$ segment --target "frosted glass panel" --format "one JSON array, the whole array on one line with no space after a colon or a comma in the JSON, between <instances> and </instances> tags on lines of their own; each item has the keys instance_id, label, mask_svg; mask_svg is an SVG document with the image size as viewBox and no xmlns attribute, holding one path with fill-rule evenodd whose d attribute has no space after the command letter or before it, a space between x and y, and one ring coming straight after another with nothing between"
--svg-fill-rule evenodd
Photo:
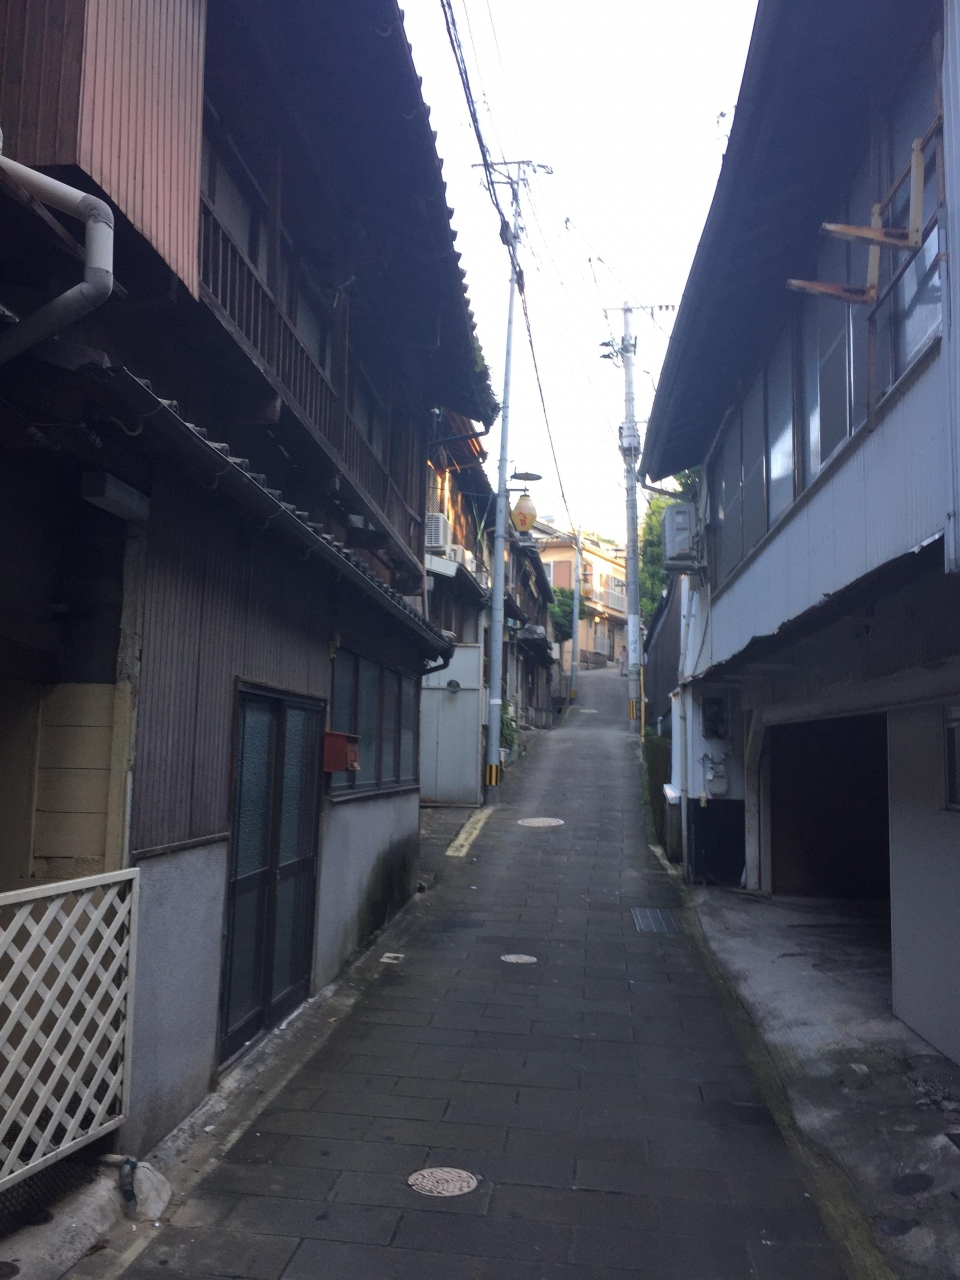
<instances>
[{"instance_id":1,"label":"frosted glass panel","mask_svg":"<svg viewBox=\"0 0 960 1280\"><path fill-rule=\"evenodd\" d=\"M416 754L418 703L416 681L404 676L401 683L401 727L400 750L400 775L403 780L413 780L417 777Z\"/></svg>"},{"instance_id":2,"label":"frosted glass panel","mask_svg":"<svg viewBox=\"0 0 960 1280\"><path fill-rule=\"evenodd\" d=\"M399 677L393 672L385 670L383 680L383 713L381 759L381 779L384 783L397 781L399 758L398 744L400 712L400 692Z\"/></svg>"},{"instance_id":3,"label":"frosted glass panel","mask_svg":"<svg viewBox=\"0 0 960 1280\"><path fill-rule=\"evenodd\" d=\"M318 783L318 751L319 719L317 713L299 708L289 708L286 713L279 839L279 863L284 863L311 855L315 812L314 800Z\"/></svg>"},{"instance_id":4,"label":"frosted glass panel","mask_svg":"<svg viewBox=\"0 0 960 1280\"><path fill-rule=\"evenodd\" d=\"M275 730L275 708L265 701L244 698L241 702L241 739L238 776L238 788L234 843L235 876L239 878L266 866L269 860L269 849Z\"/></svg>"},{"instance_id":5,"label":"frosted glass panel","mask_svg":"<svg viewBox=\"0 0 960 1280\"><path fill-rule=\"evenodd\" d=\"M771 526L792 502L794 494L793 415L792 363L793 355L792 336L789 329L783 336L772 354L767 369L768 502L769 519Z\"/></svg>"},{"instance_id":6,"label":"frosted glass panel","mask_svg":"<svg viewBox=\"0 0 960 1280\"><path fill-rule=\"evenodd\" d=\"M377 754L379 731L380 668L376 663L360 658L358 670L357 717L357 732L359 736L360 768L356 775L358 785L377 781Z\"/></svg>"},{"instance_id":7,"label":"frosted glass panel","mask_svg":"<svg viewBox=\"0 0 960 1280\"><path fill-rule=\"evenodd\" d=\"M745 553L752 549L762 537L766 530L764 403L764 380L762 372L755 380L744 402L742 412L742 458L743 480L742 512L743 526L743 549Z\"/></svg>"}]
</instances>

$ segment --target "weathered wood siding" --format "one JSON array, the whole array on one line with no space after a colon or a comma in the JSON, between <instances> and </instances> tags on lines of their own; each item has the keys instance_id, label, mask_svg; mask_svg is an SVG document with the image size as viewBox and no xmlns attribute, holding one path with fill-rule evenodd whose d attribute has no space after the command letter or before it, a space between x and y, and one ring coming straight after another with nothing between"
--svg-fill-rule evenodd
<instances>
[{"instance_id":1,"label":"weathered wood siding","mask_svg":"<svg viewBox=\"0 0 960 1280\"><path fill-rule=\"evenodd\" d=\"M31 166L77 165L93 179L157 250L195 296L198 291L199 188L206 0L2 0L0 7L0 115L6 154Z\"/></svg>"},{"instance_id":2,"label":"weathered wood siding","mask_svg":"<svg viewBox=\"0 0 960 1280\"><path fill-rule=\"evenodd\" d=\"M175 472L159 471L152 496L145 590L144 634L137 733L131 849L147 849L226 831L230 825L230 783L236 682L243 679L313 696L327 696L329 688L332 624L330 601L314 566L298 562L289 552L234 514L229 507L186 483Z\"/></svg>"}]
</instances>

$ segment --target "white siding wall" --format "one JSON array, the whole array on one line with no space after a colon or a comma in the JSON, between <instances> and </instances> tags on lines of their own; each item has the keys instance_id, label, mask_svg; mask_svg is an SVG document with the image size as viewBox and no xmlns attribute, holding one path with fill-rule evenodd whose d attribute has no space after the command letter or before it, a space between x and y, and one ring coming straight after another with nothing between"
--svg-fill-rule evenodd
<instances>
[{"instance_id":1,"label":"white siding wall","mask_svg":"<svg viewBox=\"0 0 960 1280\"><path fill-rule=\"evenodd\" d=\"M888 722L891 894L894 1011L903 1021L955 1061L960 1061L960 940L956 911L960 898L960 813L944 808L944 765L941 710L936 705L889 713Z\"/></svg>"},{"instance_id":2,"label":"white siding wall","mask_svg":"<svg viewBox=\"0 0 960 1280\"><path fill-rule=\"evenodd\" d=\"M906 553L942 531L950 504L947 396L944 359L938 358L860 446L800 511L786 519L781 531L739 578L713 602L709 642L703 646L696 668L700 673L740 651L752 637L773 634L780 626L889 560ZM696 655L695 641L689 655Z\"/></svg>"}]
</instances>

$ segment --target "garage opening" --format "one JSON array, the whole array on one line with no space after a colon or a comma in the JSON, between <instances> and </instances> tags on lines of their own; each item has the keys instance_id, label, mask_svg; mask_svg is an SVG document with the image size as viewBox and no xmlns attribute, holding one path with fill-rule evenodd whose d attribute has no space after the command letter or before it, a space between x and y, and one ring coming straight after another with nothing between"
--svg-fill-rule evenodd
<instances>
[{"instance_id":1,"label":"garage opening","mask_svg":"<svg viewBox=\"0 0 960 1280\"><path fill-rule=\"evenodd\" d=\"M889 850L886 716L881 714L775 726L770 735L770 845L772 890L775 895L881 903L889 903Z\"/></svg>"}]
</instances>

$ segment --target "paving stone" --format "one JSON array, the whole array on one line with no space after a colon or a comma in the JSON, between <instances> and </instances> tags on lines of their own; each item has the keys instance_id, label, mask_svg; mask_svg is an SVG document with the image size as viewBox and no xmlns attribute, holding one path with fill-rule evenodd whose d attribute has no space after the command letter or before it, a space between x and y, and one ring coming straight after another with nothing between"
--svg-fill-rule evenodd
<instances>
[{"instance_id":1,"label":"paving stone","mask_svg":"<svg viewBox=\"0 0 960 1280\"><path fill-rule=\"evenodd\" d=\"M282 1275L284 1280L344 1280L349 1277L355 1280L480 1280L480 1260L450 1254L429 1253L406 1249L347 1244L328 1241L306 1240Z\"/></svg>"},{"instance_id":2,"label":"paving stone","mask_svg":"<svg viewBox=\"0 0 960 1280\"><path fill-rule=\"evenodd\" d=\"M395 1240L397 1247L418 1249L428 1252L448 1252L535 1263L566 1261L571 1235L567 1228L536 1222L517 1222L487 1217L471 1217L451 1213L411 1212L404 1212Z\"/></svg>"},{"instance_id":3,"label":"paving stone","mask_svg":"<svg viewBox=\"0 0 960 1280\"><path fill-rule=\"evenodd\" d=\"M460 1164L476 1175L495 1185L512 1184L534 1187L572 1188L574 1181L575 1162L573 1158L560 1159L499 1153L465 1153L457 1149L435 1148L430 1150L427 1163L434 1167L455 1167Z\"/></svg>"},{"instance_id":4,"label":"paving stone","mask_svg":"<svg viewBox=\"0 0 960 1280\"><path fill-rule=\"evenodd\" d=\"M395 1231L399 1215L392 1209L362 1205L323 1203L313 1203L298 1199L257 1196L242 1199L224 1224L226 1230L236 1233L294 1236L301 1238L321 1238L363 1243L388 1243Z\"/></svg>"},{"instance_id":5,"label":"paving stone","mask_svg":"<svg viewBox=\"0 0 960 1280\"><path fill-rule=\"evenodd\" d=\"M345 1141L292 1137L277 1158L284 1163L300 1168L311 1169L368 1171L372 1173L409 1173L425 1166L427 1145L410 1145L356 1141Z\"/></svg>"},{"instance_id":6,"label":"paving stone","mask_svg":"<svg viewBox=\"0 0 960 1280\"><path fill-rule=\"evenodd\" d=\"M219 1229L199 1230L171 1227L165 1229L146 1251L142 1264L158 1267L158 1274L167 1275L179 1271L190 1275L235 1277L239 1280L278 1280L300 1241L295 1236L283 1236L278 1230L268 1235L253 1235Z\"/></svg>"},{"instance_id":7,"label":"paving stone","mask_svg":"<svg viewBox=\"0 0 960 1280\"><path fill-rule=\"evenodd\" d=\"M333 1170L315 1167L301 1167L291 1164L273 1164L265 1166L223 1163L203 1180L201 1187L203 1193L228 1193L238 1195L260 1195L286 1197L315 1201L326 1199L336 1179L336 1174Z\"/></svg>"}]
</instances>

